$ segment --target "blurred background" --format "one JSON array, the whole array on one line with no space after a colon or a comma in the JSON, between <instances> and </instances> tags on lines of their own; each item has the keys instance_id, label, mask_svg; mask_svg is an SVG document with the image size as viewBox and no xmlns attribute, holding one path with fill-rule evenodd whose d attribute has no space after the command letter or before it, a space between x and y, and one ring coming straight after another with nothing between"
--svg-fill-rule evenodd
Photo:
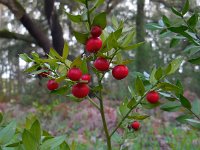
<instances>
[{"instance_id":1,"label":"blurred background","mask_svg":"<svg viewBox=\"0 0 200 150\"><path fill-rule=\"evenodd\" d=\"M84 31L86 28L71 22L67 17L66 12L78 14L80 6L77 2L64 0L13 0L9 1L5 0L0 0L0 111L4 112L8 118L16 118L22 122L24 121L26 116L35 114L40 117L43 126L54 134L68 133L70 139L76 138L82 144L80 149L101 149L101 145L104 144L101 133L101 119L97 111L86 101L79 103L71 101L69 97L51 95L46 87L47 79L43 79L23 73L23 70L29 66L19 58L19 53L27 53L36 52L43 56L48 52L50 47L54 47L60 55L65 40L70 46L70 59L78 56L84 49L83 45L77 43L72 30L80 31ZM135 28L136 34L133 42L147 41L144 45L134 51L124 54L123 58L131 58L135 60L129 65L130 73L128 78L123 81L117 82L111 77L104 79L105 89L104 93L107 106L105 110L110 129L115 126L117 119L117 113L115 109L120 102L128 94L128 90L127 86L133 83L135 77L145 72L149 73L154 66L163 66L168 63L171 59L183 54L183 50L188 47L188 42L184 41L178 44L176 47L170 48L170 38L159 35L159 31L153 30L149 30L147 23L161 23L162 14L172 19L176 17L171 12L171 6L179 9L183 7L185 0L107 0L97 11L105 10L108 15L108 29L113 16L120 20L125 20L125 26L130 26ZM148 112L153 116L143 122L141 131L138 132L135 138L129 143L132 149L174 149L179 150L186 149L190 150L199 148L200 144L199 133L175 121L179 113L165 113L158 109ZM178 78L182 83L185 90L184 95L192 102L195 109L200 109L200 67L187 63L183 63L180 69L170 80L174 80ZM190 0L190 11L199 10L200 6L200 0Z\"/></svg>"}]
</instances>

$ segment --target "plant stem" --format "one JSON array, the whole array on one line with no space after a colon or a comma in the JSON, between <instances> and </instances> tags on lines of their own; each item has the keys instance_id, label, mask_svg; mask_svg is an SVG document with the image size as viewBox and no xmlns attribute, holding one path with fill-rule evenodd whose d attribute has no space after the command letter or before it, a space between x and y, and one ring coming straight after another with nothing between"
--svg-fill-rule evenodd
<instances>
[{"instance_id":1,"label":"plant stem","mask_svg":"<svg viewBox=\"0 0 200 150\"><path fill-rule=\"evenodd\" d=\"M90 104L94 104L92 105L95 106L99 111L100 109L100 108L96 102L94 102L88 95L88 100L92 103Z\"/></svg>"},{"instance_id":2,"label":"plant stem","mask_svg":"<svg viewBox=\"0 0 200 150\"><path fill-rule=\"evenodd\" d=\"M188 109L199 121L200 119L200 117L192 111L193 110Z\"/></svg>"},{"instance_id":3,"label":"plant stem","mask_svg":"<svg viewBox=\"0 0 200 150\"><path fill-rule=\"evenodd\" d=\"M108 150L112 150L111 139L111 137L110 137L107 125L105 117L104 108L104 106L102 97L102 93L100 90L100 99L99 97L100 105L100 112L102 119L104 131L106 136L107 144L107 148Z\"/></svg>"},{"instance_id":4,"label":"plant stem","mask_svg":"<svg viewBox=\"0 0 200 150\"><path fill-rule=\"evenodd\" d=\"M90 30L91 28L91 22L89 9L88 0L86 0L86 4L87 12L87 16L89 27Z\"/></svg>"}]
</instances>

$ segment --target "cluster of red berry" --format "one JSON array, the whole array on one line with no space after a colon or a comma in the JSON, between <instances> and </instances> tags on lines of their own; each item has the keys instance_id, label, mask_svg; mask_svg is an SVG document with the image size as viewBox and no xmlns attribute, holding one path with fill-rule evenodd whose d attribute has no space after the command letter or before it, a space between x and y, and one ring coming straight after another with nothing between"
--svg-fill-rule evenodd
<instances>
[{"instance_id":1,"label":"cluster of red berry","mask_svg":"<svg viewBox=\"0 0 200 150\"><path fill-rule=\"evenodd\" d=\"M90 81L91 77L89 74L86 74L82 75L82 73L80 69L75 67L73 68L72 68L68 71L67 76L70 80L79 82L72 87L72 93L75 97L79 98L83 98L87 96L88 95L90 90L87 84ZM86 50L90 53L96 53L101 49L102 45L102 40L98 37L102 34L102 30L101 27L97 26L93 26L91 30L91 36L87 41L85 47ZM129 71L126 65L116 65L112 70L112 74L115 79L119 80L123 79L128 75ZM102 57L98 57L94 62L94 67L99 71L108 71L110 66L110 62L107 59ZM47 84L47 88L50 90L54 90L58 88L60 86L59 85L56 81L52 79L53 80L49 80ZM82 80L87 82L81 82Z\"/></svg>"}]
</instances>

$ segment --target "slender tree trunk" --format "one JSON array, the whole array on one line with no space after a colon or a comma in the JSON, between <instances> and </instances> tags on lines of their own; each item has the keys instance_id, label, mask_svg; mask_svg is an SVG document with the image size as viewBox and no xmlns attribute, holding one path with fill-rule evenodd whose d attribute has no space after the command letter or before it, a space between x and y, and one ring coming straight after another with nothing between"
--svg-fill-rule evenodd
<instances>
[{"instance_id":1,"label":"slender tree trunk","mask_svg":"<svg viewBox=\"0 0 200 150\"><path fill-rule=\"evenodd\" d=\"M136 40L137 42L141 42L145 41L145 13L144 8L145 4L145 0L137 0L137 8L136 25ZM145 43L142 47L141 45L137 50L136 55L136 67L137 71L139 71L141 72L149 69L148 60L149 59L148 56L149 51L148 50L145 45Z\"/></svg>"}]
</instances>

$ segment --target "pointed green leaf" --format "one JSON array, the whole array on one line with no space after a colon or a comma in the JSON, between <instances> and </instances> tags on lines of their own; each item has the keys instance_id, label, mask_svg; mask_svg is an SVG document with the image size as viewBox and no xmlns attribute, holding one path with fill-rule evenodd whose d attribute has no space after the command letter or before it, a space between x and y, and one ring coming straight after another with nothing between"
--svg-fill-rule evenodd
<instances>
[{"instance_id":1,"label":"pointed green leaf","mask_svg":"<svg viewBox=\"0 0 200 150\"><path fill-rule=\"evenodd\" d=\"M130 45L126 47L122 47L122 49L127 51L132 50L136 50L136 49L144 44L144 42L139 42L141 43L135 43L137 44Z\"/></svg>"},{"instance_id":2,"label":"pointed green leaf","mask_svg":"<svg viewBox=\"0 0 200 150\"><path fill-rule=\"evenodd\" d=\"M163 76L163 72L161 67L159 67L155 73L155 79L158 80Z\"/></svg>"},{"instance_id":3,"label":"pointed green leaf","mask_svg":"<svg viewBox=\"0 0 200 150\"><path fill-rule=\"evenodd\" d=\"M48 150L53 149L59 146L65 141L66 137L67 136L57 136L59 137L52 138L45 141L41 146L41 150Z\"/></svg>"},{"instance_id":4,"label":"pointed green leaf","mask_svg":"<svg viewBox=\"0 0 200 150\"><path fill-rule=\"evenodd\" d=\"M85 44L88 39L89 34L87 33L80 33L75 31L73 32L76 39L76 40L82 44Z\"/></svg>"},{"instance_id":5,"label":"pointed green leaf","mask_svg":"<svg viewBox=\"0 0 200 150\"><path fill-rule=\"evenodd\" d=\"M135 88L137 92L140 96L143 96L145 91L145 88L143 83L141 79L139 78L141 77L137 77L135 81Z\"/></svg>"},{"instance_id":6,"label":"pointed green leaf","mask_svg":"<svg viewBox=\"0 0 200 150\"><path fill-rule=\"evenodd\" d=\"M38 144L40 144L41 134L41 129L40 122L37 120L35 120L35 121L32 125L30 129L30 131Z\"/></svg>"},{"instance_id":7,"label":"pointed green leaf","mask_svg":"<svg viewBox=\"0 0 200 150\"><path fill-rule=\"evenodd\" d=\"M150 78L149 80L151 84L155 84L157 81L155 77L156 69L157 71L156 67L154 67L151 73Z\"/></svg>"},{"instance_id":8,"label":"pointed green leaf","mask_svg":"<svg viewBox=\"0 0 200 150\"><path fill-rule=\"evenodd\" d=\"M192 126L196 128L200 129L200 121L192 119L186 119L187 122Z\"/></svg>"},{"instance_id":9,"label":"pointed green leaf","mask_svg":"<svg viewBox=\"0 0 200 150\"><path fill-rule=\"evenodd\" d=\"M200 57L196 58L190 59L187 61L193 64L199 65L200 63Z\"/></svg>"},{"instance_id":10,"label":"pointed green leaf","mask_svg":"<svg viewBox=\"0 0 200 150\"><path fill-rule=\"evenodd\" d=\"M168 111L175 111L181 107L181 104L177 102L168 102L164 104L160 107L161 110Z\"/></svg>"},{"instance_id":11,"label":"pointed green leaf","mask_svg":"<svg viewBox=\"0 0 200 150\"><path fill-rule=\"evenodd\" d=\"M131 31L133 32L128 33L126 37L125 36L125 40L124 38L123 41L121 45L123 47L127 47L133 40L134 34L135 36L135 31Z\"/></svg>"},{"instance_id":12,"label":"pointed green leaf","mask_svg":"<svg viewBox=\"0 0 200 150\"><path fill-rule=\"evenodd\" d=\"M134 114L129 116L128 115L128 119L141 120L143 120L151 116L147 115L143 115L139 114Z\"/></svg>"},{"instance_id":13,"label":"pointed green leaf","mask_svg":"<svg viewBox=\"0 0 200 150\"><path fill-rule=\"evenodd\" d=\"M19 57L26 62L32 62L33 60L29 57L28 56L28 55L24 53L25 54L20 54Z\"/></svg>"},{"instance_id":14,"label":"pointed green leaf","mask_svg":"<svg viewBox=\"0 0 200 150\"><path fill-rule=\"evenodd\" d=\"M171 9L174 14L180 17L182 17L182 14L176 10L176 9L172 7Z\"/></svg>"},{"instance_id":15,"label":"pointed green leaf","mask_svg":"<svg viewBox=\"0 0 200 150\"><path fill-rule=\"evenodd\" d=\"M182 15L185 15L188 11L190 6L189 5L189 0L186 0L186 2L182 10Z\"/></svg>"},{"instance_id":16,"label":"pointed green leaf","mask_svg":"<svg viewBox=\"0 0 200 150\"><path fill-rule=\"evenodd\" d=\"M69 19L72 21L76 23L80 23L82 21L81 16L82 15L73 15L69 13L66 13Z\"/></svg>"},{"instance_id":17,"label":"pointed green leaf","mask_svg":"<svg viewBox=\"0 0 200 150\"><path fill-rule=\"evenodd\" d=\"M162 19L165 25L168 27L170 26L170 21L164 14L162 18Z\"/></svg>"},{"instance_id":18,"label":"pointed green leaf","mask_svg":"<svg viewBox=\"0 0 200 150\"><path fill-rule=\"evenodd\" d=\"M122 116L125 116L129 110L128 106L127 108L128 103L129 103L127 98L120 104L119 109Z\"/></svg>"},{"instance_id":19,"label":"pointed green leaf","mask_svg":"<svg viewBox=\"0 0 200 150\"><path fill-rule=\"evenodd\" d=\"M191 109L192 107L190 101L182 95L180 95L180 101L183 107L188 108L186 109Z\"/></svg>"},{"instance_id":20,"label":"pointed green leaf","mask_svg":"<svg viewBox=\"0 0 200 150\"><path fill-rule=\"evenodd\" d=\"M61 60L62 60L61 56L57 53L57 51L52 48L50 48L50 50L49 55L53 57L53 58L57 58Z\"/></svg>"},{"instance_id":21,"label":"pointed green leaf","mask_svg":"<svg viewBox=\"0 0 200 150\"><path fill-rule=\"evenodd\" d=\"M26 69L26 70L23 71L26 73L30 73L36 71L39 67L40 66L36 64L32 66L31 67Z\"/></svg>"},{"instance_id":22,"label":"pointed green leaf","mask_svg":"<svg viewBox=\"0 0 200 150\"><path fill-rule=\"evenodd\" d=\"M173 84L166 82L162 82L158 84L157 87L162 89L164 91L169 91L177 93L180 93L181 91L181 89L177 86Z\"/></svg>"},{"instance_id":23,"label":"pointed green leaf","mask_svg":"<svg viewBox=\"0 0 200 150\"><path fill-rule=\"evenodd\" d=\"M16 121L13 121L6 126L7 127L1 128L0 133L0 145L4 145L8 143L9 141L10 143L10 141L13 137L15 133L16 127Z\"/></svg>"},{"instance_id":24,"label":"pointed green leaf","mask_svg":"<svg viewBox=\"0 0 200 150\"><path fill-rule=\"evenodd\" d=\"M69 91L69 87L68 86L64 86L60 88L55 90L51 91L51 94L63 95L67 93Z\"/></svg>"},{"instance_id":25,"label":"pointed green leaf","mask_svg":"<svg viewBox=\"0 0 200 150\"><path fill-rule=\"evenodd\" d=\"M67 58L69 54L69 47L67 43L65 42L63 50L63 55L62 56L64 62Z\"/></svg>"},{"instance_id":26,"label":"pointed green leaf","mask_svg":"<svg viewBox=\"0 0 200 150\"><path fill-rule=\"evenodd\" d=\"M106 27L107 23L106 16L106 12L102 12L102 13L97 14L94 18L92 25L94 26L95 25L99 26L103 29Z\"/></svg>"},{"instance_id":27,"label":"pointed green leaf","mask_svg":"<svg viewBox=\"0 0 200 150\"><path fill-rule=\"evenodd\" d=\"M128 102L127 106L129 109L133 108L137 103L137 102L134 97Z\"/></svg>"},{"instance_id":28,"label":"pointed green leaf","mask_svg":"<svg viewBox=\"0 0 200 150\"><path fill-rule=\"evenodd\" d=\"M22 135L22 142L26 150L38 150L38 146L39 146L36 140L33 135L29 131L25 129Z\"/></svg>"},{"instance_id":29,"label":"pointed green leaf","mask_svg":"<svg viewBox=\"0 0 200 150\"><path fill-rule=\"evenodd\" d=\"M183 57L178 57L172 61L168 66L165 72L166 72L167 75L173 74L175 71L176 73L176 71L180 66L183 61Z\"/></svg>"},{"instance_id":30,"label":"pointed green leaf","mask_svg":"<svg viewBox=\"0 0 200 150\"><path fill-rule=\"evenodd\" d=\"M188 20L187 22L189 26L191 26L193 28L197 25L198 21L198 17L199 17L197 13L194 13Z\"/></svg>"},{"instance_id":31,"label":"pointed green leaf","mask_svg":"<svg viewBox=\"0 0 200 150\"><path fill-rule=\"evenodd\" d=\"M90 14L97 8L104 3L105 0L96 0L96 1L93 7L89 10Z\"/></svg>"}]
</instances>

